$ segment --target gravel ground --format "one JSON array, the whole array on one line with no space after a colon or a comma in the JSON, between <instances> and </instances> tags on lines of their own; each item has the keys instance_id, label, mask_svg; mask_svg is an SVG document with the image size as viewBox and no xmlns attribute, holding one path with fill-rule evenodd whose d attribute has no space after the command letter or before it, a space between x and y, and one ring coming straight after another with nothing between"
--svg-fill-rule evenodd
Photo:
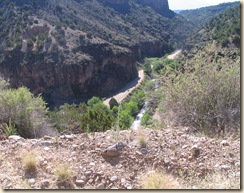
<instances>
[{"instance_id":1,"label":"gravel ground","mask_svg":"<svg viewBox=\"0 0 244 193\"><path fill-rule=\"evenodd\" d=\"M140 129L136 131L126 130L120 132L109 130L103 133L84 134L72 135L65 135L57 137L50 137L46 136L40 139L26 139L16 136L10 136L8 139L0 141L0 187L3 189L21 189L26 188L41 189L140 189L142 186L141 178L151 171L161 171L172 175L179 184L178 188L221 188L219 189L232 188L236 189L240 188L240 139L229 138L223 139L215 139L204 136L191 133L188 128L166 128L161 130L144 129ZM38 161L36 165L36 170L31 173L26 171L23 166L22 160L26 151L34 153ZM62 164L66 164L71 172L72 176L68 183L58 183L56 174L57 166L62 166ZM106 148L119 142L126 144L119 157L105 157L101 155ZM219 182L208 181L208 177L216 174L220 174ZM141 138L143 138L146 145L142 147ZM228 185L220 180L228 181Z\"/></svg>"}]
</instances>

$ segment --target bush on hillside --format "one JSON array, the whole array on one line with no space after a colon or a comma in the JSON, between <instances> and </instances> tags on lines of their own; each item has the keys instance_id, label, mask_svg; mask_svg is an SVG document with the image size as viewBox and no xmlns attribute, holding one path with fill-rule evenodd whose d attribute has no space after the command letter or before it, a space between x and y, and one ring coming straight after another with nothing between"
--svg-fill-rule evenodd
<instances>
[{"instance_id":1,"label":"bush on hillside","mask_svg":"<svg viewBox=\"0 0 244 193\"><path fill-rule=\"evenodd\" d=\"M85 103L81 103L77 108L75 105L71 105L66 103L62 105L61 105L58 110L57 108L52 111L51 112L50 110L48 114L50 119L53 124L58 130L59 132L70 133L78 133L80 130L80 120L82 115L86 112L87 112L87 106Z\"/></svg>"},{"instance_id":2,"label":"bush on hillside","mask_svg":"<svg viewBox=\"0 0 244 193\"><path fill-rule=\"evenodd\" d=\"M140 111L140 110L143 106L145 102L146 96L144 91L139 89L132 92L132 93L121 105L118 109L119 121L119 125L121 129L129 129L134 119Z\"/></svg>"},{"instance_id":3,"label":"bush on hillside","mask_svg":"<svg viewBox=\"0 0 244 193\"><path fill-rule=\"evenodd\" d=\"M25 138L33 138L40 137L44 135L56 135L57 133L50 126L47 121L46 116L47 111L45 102L43 100L40 96L36 97L26 88L22 87L17 89L7 89L7 84L4 80L0 80L0 122L8 131L10 127L15 127L10 130L16 130L19 135Z\"/></svg>"},{"instance_id":4,"label":"bush on hillside","mask_svg":"<svg viewBox=\"0 0 244 193\"><path fill-rule=\"evenodd\" d=\"M75 105L65 104L61 106L53 111L49 112L49 116L52 122L59 131L64 133L68 133L91 132L99 132L111 129L115 122L116 117L113 111L103 104L102 100L97 97L93 97L86 103L81 103L78 107Z\"/></svg>"},{"instance_id":5,"label":"bush on hillside","mask_svg":"<svg viewBox=\"0 0 244 193\"><path fill-rule=\"evenodd\" d=\"M107 106L103 104L102 100L97 97L93 97L87 102L88 106L88 110L84 115L81 120L80 125L81 123L81 128L85 128L91 132L98 132L105 131L112 128L112 127L115 123L116 119L116 117L112 110Z\"/></svg>"},{"instance_id":6,"label":"bush on hillside","mask_svg":"<svg viewBox=\"0 0 244 193\"><path fill-rule=\"evenodd\" d=\"M119 115L119 124L120 128L125 129L129 128L131 125L133 121L133 118L127 110L122 110Z\"/></svg>"},{"instance_id":7,"label":"bush on hillside","mask_svg":"<svg viewBox=\"0 0 244 193\"><path fill-rule=\"evenodd\" d=\"M153 123L152 116L150 114L146 113L142 116L141 125L146 126L148 126L152 124Z\"/></svg>"},{"instance_id":8,"label":"bush on hillside","mask_svg":"<svg viewBox=\"0 0 244 193\"><path fill-rule=\"evenodd\" d=\"M100 132L105 131L112 128L112 127L115 122L115 117L112 111L107 106L102 103L100 104L99 104L89 107L88 108L87 112L84 114L83 115L80 120L80 126L83 132Z\"/></svg>"},{"instance_id":9,"label":"bush on hillside","mask_svg":"<svg viewBox=\"0 0 244 193\"><path fill-rule=\"evenodd\" d=\"M170 68L174 70L175 69L179 69L180 66L178 61L170 59L167 58L167 55L166 55L161 58L147 58L144 63L144 70L146 70L146 74L147 72L149 76L150 75L153 73L160 74L165 72L165 69L170 67Z\"/></svg>"},{"instance_id":10,"label":"bush on hillside","mask_svg":"<svg viewBox=\"0 0 244 193\"><path fill-rule=\"evenodd\" d=\"M238 129L240 126L240 67L239 63L235 63L232 65L224 65L220 68L218 64L209 63L202 65L197 63L194 67L189 65L185 67L185 73L180 73L172 79L172 78L165 79L164 96L165 97L163 104L165 112L171 112L167 114L173 117L177 123L178 123L207 131L222 131L233 128Z\"/></svg>"}]
</instances>

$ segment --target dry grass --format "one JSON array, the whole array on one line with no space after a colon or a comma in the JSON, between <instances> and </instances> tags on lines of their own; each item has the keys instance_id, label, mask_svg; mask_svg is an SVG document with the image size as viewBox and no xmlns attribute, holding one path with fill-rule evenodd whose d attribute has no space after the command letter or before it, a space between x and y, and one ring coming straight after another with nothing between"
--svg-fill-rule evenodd
<instances>
[{"instance_id":1,"label":"dry grass","mask_svg":"<svg viewBox=\"0 0 244 193\"><path fill-rule=\"evenodd\" d=\"M147 143L145 137L143 136L139 136L138 138L140 146L143 148L146 147Z\"/></svg>"},{"instance_id":2,"label":"dry grass","mask_svg":"<svg viewBox=\"0 0 244 193\"><path fill-rule=\"evenodd\" d=\"M199 187L196 188L203 189L240 189L240 173L239 175L233 172L225 172L217 171L213 173L208 175L199 183Z\"/></svg>"},{"instance_id":3,"label":"dry grass","mask_svg":"<svg viewBox=\"0 0 244 193\"><path fill-rule=\"evenodd\" d=\"M176 180L171 176L165 173L161 172L149 171L146 175L142 177L142 189L178 189L179 187L179 186Z\"/></svg>"},{"instance_id":4,"label":"dry grass","mask_svg":"<svg viewBox=\"0 0 244 193\"><path fill-rule=\"evenodd\" d=\"M140 145L141 148L145 148L147 145L147 140L146 142L145 136L141 129L139 129L138 132L138 141Z\"/></svg>"},{"instance_id":5,"label":"dry grass","mask_svg":"<svg viewBox=\"0 0 244 193\"><path fill-rule=\"evenodd\" d=\"M33 151L26 151L21 154L22 165L26 172L31 171L35 171L37 168L38 161L36 155Z\"/></svg>"},{"instance_id":6,"label":"dry grass","mask_svg":"<svg viewBox=\"0 0 244 193\"><path fill-rule=\"evenodd\" d=\"M71 170L70 170L68 165L66 164L60 164L56 166L54 174L56 175L57 179L57 183L63 183L70 182L73 176L73 174Z\"/></svg>"}]
</instances>

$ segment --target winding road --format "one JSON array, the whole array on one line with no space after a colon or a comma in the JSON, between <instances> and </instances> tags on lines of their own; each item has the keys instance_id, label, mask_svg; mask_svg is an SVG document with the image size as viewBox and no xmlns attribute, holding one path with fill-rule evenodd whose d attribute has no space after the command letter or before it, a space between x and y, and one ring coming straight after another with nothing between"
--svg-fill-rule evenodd
<instances>
[{"instance_id":1,"label":"winding road","mask_svg":"<svg viewBox=\"0 0 244 193\"><path fill-rule=\"evenodd\" d=\"M137 78L126 85L112 96L103 101L103 103L108 106L109 106L109 102L112 97L113 97L118 101L116 102L120 103L125 99L127 95L140 85L140 84L144 79L144 72L145 71L141 70L138 72L138 76ZM169 55L168 54L168 59L173 59L181 53L181 50L176 50L176 51Z\"/></svg>"},{"instance_id":2,"label":"winding road","mask_svg":"<svg viewBox=\"0 0 244 193\"><path fill-rule=\"evenodd\" d=\"M127 95L140 85L140 84L144 79L144 72L145 71L141 70L138 72L138 76L137 78L126 85L112 96L103 101L104 104L108 106L109 106L109 102L112 97L113 97L118 101L116 102L121 103L123 99L125 99Z\"/></svg>"}]
</instances>

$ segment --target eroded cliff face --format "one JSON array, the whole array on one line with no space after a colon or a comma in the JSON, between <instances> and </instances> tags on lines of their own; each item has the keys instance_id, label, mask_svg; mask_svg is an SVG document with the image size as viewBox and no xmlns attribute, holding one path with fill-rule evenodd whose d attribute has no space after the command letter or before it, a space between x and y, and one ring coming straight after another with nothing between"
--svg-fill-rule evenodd
<instances>
[{"instance_id":1,"label":"eroded cliff face","mask_svg":"<svg viewBox=\"0 0 244 193\"><path fill-rule=\"evenodd\" d=\"M77 48L74 53L70 53L58 56L60 53L42 54L28 53L24 54L20 51L11 51L7 53L8 56L1 63L1 76L10 80L10 84L14 87L18 87L23 85L29 88L33 93L37 94L42 93L45 99L48 103L50 107L59 106L65 102L76 103L86 100L94 95L102 97L110 94L121 86L137 77L136 60L130 51L123 48L113 47L108 44L95 44L87 46L82 46ZM70 59L81 52L83 53L77 62L77 63ZM27 64L26 62L26 58L29 57Z\"/></svg>"},{"instance_id":2,"label":"eroded cliff face","mask_svg":"<svg viewBox=\"0 0 244 193\"><path fill-rule=\"evenodd\" d=\"M161 15L167 17L171 18L175 16L175 13L169 9L169 7L168 0L100 0L101 2L105 2L106 4L114 9L119 12L124 13L129 13L130 11L130 5L128 4L132 3L137 2L135 3L141 4L147 6L149 6L155 11Z\"/></svg>"},{"instance_id":3,"label":"eroded cliff face","mask_svg":"<svg viewBox=\"0 0 244 193\"><path fill-rule=\"evenodd\" d=\"M169 9L169 7L168 0L137 0L138 3L152 7L155 11L161 15L166 17L171 18L175 16L175 13Z\"/></svg>"},{"instance_id":4,"label":"eroded cliff face","mask_svg":"<svg viewBox=\"0 0 244 193\"><path fill-rule=\"evenodd\" d=\"M138 0L138 2L140 2L142 4L148 5L152 7L153 9L158 10L162 9L167 10L169 9L168 0Z\"/></svg>"},{"instance_id":5,"label":"eroded cliff face","mask_svg":"<svg viewBox=\"0 0 244 193\"><path fill-rule=\"evenodd\" d=\"M113 4L123 4L128 3L129 0L104 0L105 2Z\"/></svg>"}]
</instances>

